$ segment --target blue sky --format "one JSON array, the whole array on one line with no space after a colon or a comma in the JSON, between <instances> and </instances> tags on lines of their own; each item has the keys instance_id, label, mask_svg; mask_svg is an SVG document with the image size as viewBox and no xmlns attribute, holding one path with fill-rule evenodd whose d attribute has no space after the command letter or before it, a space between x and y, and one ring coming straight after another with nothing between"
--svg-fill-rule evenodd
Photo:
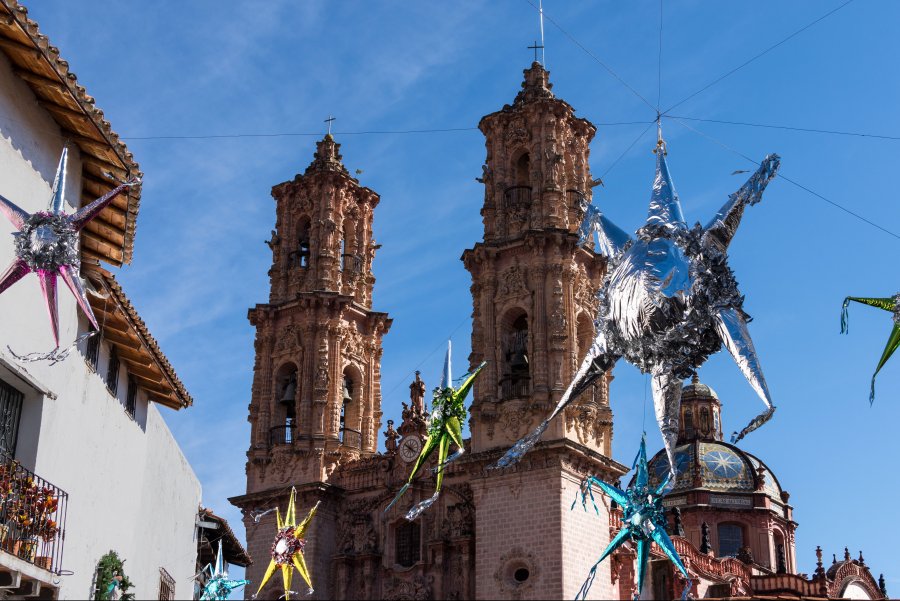
<instances>
[{"instance_id":1,"label":"blue sky","mask_svg":"<svg viewBox=\"0 0 900 601\"><path fill-rule=\"evenodd\" d=\"M416 366L430 386L439 378L443 342L452 331L458 367L469 352L470 279L458 256L481 237L483 137L477 130L428 134L348 135L340 132L475 127L480 117L512 101L533 54L525 48L539 35L536 11L526 0L438 3L386 2L72 2L44 0L29 10L123 137L325 131L323 120L331 113L347 167L383 196L375 218L375 235L383 247L376 258L374 308L391 313L395 324L384 342L383 385L385 418L396 418ZM900 593L895 511L881 507L900 494L894 467L900 445L900 358L883 369L874 406L868 406L868 381L892 326L888 313L857 305L850 308L851 335L839 336L839 309L844 295L889 296L898 291L896 257L900 241L777 178L761 203L748 211L729 253L753 320L750 328L778 409L775 419L740 444L769 464L796 506L798 567L811 574L816 544L828 554L863 550L868 564L888 579L889 592ZM316 136L127 141L146 174L133 265L121 270L120 279L196 400L191 409L165 416L204 486L204 501L241 529L239 515L224 499L243 493L253 349L246 309L267 299L270 252L264 243L275 220L270 188L302 171L311 160ZM900 136L896 33L900 4L886 0L864 0L846 7L676 108L681 116ZM767 0L753 3L665 2L660 105L669 107L841 3ZM900 141L690 122L691 126L758 160L771 151L783 156L781 173L893 231L900 231L895 175ZM599 127L590 158L594 177L605 173L645 126L600 124L652 120L654 112L552 24L546 23L546 61L556 93ZM659 6L658 2L547 2L547 14L655 106L658 92ZM672 120L666 122L670 166L688 221L706 221L747 176L730 174L751 164ZM595 189L595 204L625 230L634 230L644 219L653 172L650 131L604 177L606 187ZM612 385L615 459L628 463L639 445L646 378L622 362ZM719 353L699 373L723 399L726 430L740 428L763 407L728 357ZM650 446L662 446L649 416Z\"/></svg>"}]
</instances>

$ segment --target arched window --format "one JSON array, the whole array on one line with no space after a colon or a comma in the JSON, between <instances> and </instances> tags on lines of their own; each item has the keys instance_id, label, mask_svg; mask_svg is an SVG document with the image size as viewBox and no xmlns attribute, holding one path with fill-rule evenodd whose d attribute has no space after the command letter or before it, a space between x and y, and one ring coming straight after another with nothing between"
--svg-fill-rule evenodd
<instances>
[{"instance_id":1,"label":"arched window","mask_svg":"<svg viewBox=\"0 0 900 601\"><path fill-rule=\"evenodd\" d=\"M775 547L775 563L776 573L782 574L787 572L787 562L786 549L783 536L778 532L776 532L774 537Z\"/></svg>"},{"instance_id":2,"label":"arched window","mask_svg":"<svg viewBox=\"0 0 900 601\"><path fill-rule=\"evenodd\" d=\"M516 185L521 186L529 185L530 181L530 159L529 154L525 151L517 160L515 166L515 171Z\"/></svg>"},{"instance_id":3,"label":"arched window","mask_svg":"<svg viewBox=\"0 0 900 601\"><path fill-rule=\"evenodd\" d=\"M686 409L684 413L684 430L686 438L692 438L694 434L693 413L691 409Z\"/></svg>"},{"instance_id":4,"label":"arched window","mask_svg":"<svg viewBox=\"0 0 900 601\"><path fill-rule=\"evenodd\" d=\"M504 344L504 358L505 362L503 378L501 382L502 394L504 399L527 397L529 393L530 379L530 370L528 350L528 324L527 315L521 311L516 315L511 317L511 322L506 332Z\"/></svg>"},{"instance_id":5,"label":"arched window","mask_svg":"<svg viewBox=\"0 0 900 601\"><path fill-rule=\"evenodd\" d=\"M731 523L721 523L717 525L718 539L718 557L734 557L744 545L743 536L743 529L740 525Z\"/></svg>"},{"instance_id":6,"label":"arched window","mask_svg":"<svg viewBox=\"0 0 900 601\"><path fill-rule=\"evenodd\" d=\"M342 403L340 411L340 428L342 439L346 426L346 422L348 406L352 402L353 386L353 382L349 375L345 374L342 383Z\"/></svg>"},{"instance_id":7,"label":"arched window","mask_svg":"<svg viewBox=\"0 0 900 601\"><path fill-rule=\"evenodd\" d=\"M702 407L700 411L700 429L701 433L705 435L709 434L710 428L709 409L706 407Z\"/></svg>"},{"instance_id":8,"label":"arched window","mask_svg":"<svg viewBox=\"0 0 900 601\"><path fill-rule=\"evenodd\" d=\"M420 527L417 522L410 522L404 521L396 527L395 534L395 555L396 563L403 567L411 567L420 560L421 554L421 536Z\"/></svg>"},{"instance_id":9,"label":"arched window","mask_svg":"<svg viewBox=\"0 0 900 601\"><path fill-rule=\"evenodd\" d=\"M292 443L297 430L296 411L298 386L297 369L295 365L289 363L280 367L275 377L275 401L273 425L270 431L270 444L288 444Z\"/></svg>"},{"instance_id":10,"label":"arched window","mask_svg":"<svg viewBox=\"0 0 900 601\"><path fill-rule=\"evenodd\" d=\"M307 268L309 264L311 252L310 247L310 221L308 217L303 217L300 222L298 228L298 247L296 252L297 260L297 266L300 268Z\"/></svg>"}]
</instances>

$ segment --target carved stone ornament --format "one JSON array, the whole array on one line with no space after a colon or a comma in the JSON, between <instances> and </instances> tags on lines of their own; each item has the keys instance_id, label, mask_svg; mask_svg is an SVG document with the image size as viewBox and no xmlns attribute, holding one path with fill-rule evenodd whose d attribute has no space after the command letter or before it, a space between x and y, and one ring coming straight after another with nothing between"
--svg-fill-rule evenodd
<instances>
[{"instance_id":1,"label":"carved stone ornament","mask_svg":"<svg viewBox=\"0 0 900 601\"><path fill-rule=\"evenodd\" d=\"M504 138L505 143L508 148L526 144L530 138L530 134L526 127L524 119L520 118L516 118L508 124Z\"/></svg>"},{"instance_id":2,"label":"carved stone ornament","mask_svg":"<svg viewBox=\"0 0 900 601\"><path fill-rule=\"evenodd\" d=\"M564 410L567 432L574 432L579 443L586 445L591 444L602 445L604 437L604 427L606 423L597 404L590 400L591 388L584 394L589 399L585 402L572 404Z\"/></svg>"},{"instance_id":3,"label":"carved stone ornament","mask_svg":"<svg viewBox=\"0 0 900 601\"><path fill-rule=\"evenodd\" d=\"M431 585L433 580L433 576L424 577L420 575L416 575L412 580L405 580L395 577L391 578L387 583L384 590L383 599L388 600L394 600L427 601L433 598Z\"/></svg>"},{"instance_id":4,"label":"carved stone ornament","mask_svg":"<svg viewBox=\"0 0 900 601\"><path fill-rule=\"evenodd\" d=\"M297 349L300 345L300 333L294 324L290 324L280 331L278 333L275 348L275 352L284 352Z\"/></svg>"},{"instance_id":5,"label":"carved stone ornament","mask_svg":"<svg viewBox=\"0 0 900 601\"><path fill-rule=\"evenodd\" d=\"M518 403L507 403L500 415L499 421L501 428L505 434L513 440L519 439L531 426L531 411L523 407L520 407Z\"/></svg>"},{"instance_id":6,"label":"carved stone ornament","mask_svg":"<svg viewBox=\"0 0 900 601\"><path fill-rule=\"evenodd\" d=\"M597 290L589 280L583 271L579 271L576 277L575 286L575 296L576 300L581 307L590 308L592 314L596 313L598 307Z\"/></svg>"},{"instance_id":7,"label":"carved stone ornament","mask_svg":"<svg viewBox=\"0 0 900 601\"><path fill-rule=\"evenodd\" d=\"M342 343L342 350L345 355L354 355L360 357L365 356L365 346L363 336L359 331L355 323L349 326L341 326L340 335Z\"/></svg>"},{"instance_id":8,"label":"carved stone ornament","mask_svg":"<svg viewBox=\"0 0 900 601\"><path fill-rule=\"evenodd\" d=\"M446 516L442 522L441 527L441 536L445 539L452 539L461 537L470 536L474 533L474 518L472 506L466 503L460 503L449 506L447 509Z\"/></svg>"},{"instance_id":9,"label":"carved stone ornament","mask_svg":"<svg viewBox=\"0 0 900 601\"><path fill-rule=\"evenodd\" d=\"M501 298L507 298L521 295L528 294L525 282L525 278L522 270L518 265L514 265L503 272L500 278L498 294Z\"/></svg>"},{"instance_id":10,"label":"carved stone ornament","mask_svg":"<svg viewBox=\"0 0 900 601\"><path fill-rule=\"evenodd\" d=\"M345 511L340 514L337 531L341 534L338 543L338 552L347 555L378 552L378 535L373 522L372 515L373 509L367 501L363 501L350 504Z\"/></svg>"}]
</instances>

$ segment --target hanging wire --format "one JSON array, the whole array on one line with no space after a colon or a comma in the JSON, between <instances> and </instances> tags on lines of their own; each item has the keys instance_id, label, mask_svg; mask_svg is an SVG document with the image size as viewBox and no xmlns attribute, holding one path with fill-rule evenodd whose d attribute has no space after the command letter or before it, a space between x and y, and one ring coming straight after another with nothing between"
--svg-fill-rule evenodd
<instances>
[{"instance_id":1,"label":"hanging wire","mask_svg":"<svg viewBox=\"0 0 900 601\"><path fill-rule=\"evenodd\" d=\"M657 109L642 95L630 85L610 67L586 47L571 34L563 28L551 17L544 11L543 14L544 18L552 24L566 37L606 70L609 74L630 91L653 111ZM531 0L524 0L536 10L540 10L538 6Z\"/></svg>"},{"instance_id":2,"label":"hanging wire","mask_svg":"<svg viewBox=\"0 0 900 601\"><path fill-rule=\"evenodd\" d=\"M383 398L387 398L403 384L406 382L406 378L414 375L417 370L447 342L445 341L452 339L452 337L459 329L465 323L470 319L470 316L466 316L458 323L450 333L450 334L442 338L440 342L413 368L413 370L403 375L402 379L398 379L398 383L387 392L383 394Z\"/></svg>"},{"instance_id":3,"label":"hanging wire","mask_svg":"<svg viewBox=\"0 0 900 601\"><path fill-rule=\"evenodd\" d=\"M900 239L900 235L874 222L859 214L811 189L779 172L776 176L820 199L867 224L874 227L891 236ZM723 148L745 159L758 166L760 163L741 152L729 146L715 138L693 127L677 118L672 118L684 127L709 140Z\"/></svg>"},{"instance_id":4,"label":"hanging wire","mask_svg":"<svg viewBox=\"0 0 900 601\"><path fill-rule=\"evenodd\" d=\"M609 174L624 157L651 128L655 124L657 123L657 119L649 122L647 126L618 157L603 173L600 178L602 180Z\"/></svg>"},{"instance_id":5,"label":"hanging wire","mask_svg":"<svg viewBox=\"0 0 900 601\"><path fill-rule=\"evenodd\" d=\"M649 374L645 374L643 406L642 426L642 430L645 435L646 433L646 415L648 392Z\"/></svg>"},{"instance_id":6,"label":"hanging wire","mask_svg":"<svg viewBox=\"0 0 900 601\"><path fill-rule=\"evenodd\" d=\"M322 137L321 132L280 132L276 133L219 134L199 135L136 136L123 136L119 139L131 141L164 140L192 140L215 139L258 138L289 137ZM391 135L445 133L472 131L477 131L479 127L465 127L459 128L412 129L408 130L377 130L333 132L332 136L371 135ZM597 123L596 126L620 126L642 124L646 121L624 121L618 122Z\"/></svg>"},{"instance_id":7,"label":"hanging wire","mask_svg":"<svg viewBox=\"0 0 900 601\"><path fill-rule=\"evenodd\" d=\"M853 2L855 0L846 0L846 1L813 21L792 33L788 36L775 44L770 46L761 52L734 68L720 76L695 92L684 98L668 108L663 112L664 116L677 107L710 88L739 70L750 64L800 34Z\"/></svg>"},{"instance_id":8,"label":"hanging wire","mask_svg":"<svg viewBox=\"0 0 900 601\"><path fill-rule=\"evenodd\" d=\"M831 130L775 125L723 120L707 119L683 116L668 115L670 118L690 121L742 126L785 130L814 133L871 138L900 141L900 136L895 136L835 130Z\"/></svg>"}]
</instances>

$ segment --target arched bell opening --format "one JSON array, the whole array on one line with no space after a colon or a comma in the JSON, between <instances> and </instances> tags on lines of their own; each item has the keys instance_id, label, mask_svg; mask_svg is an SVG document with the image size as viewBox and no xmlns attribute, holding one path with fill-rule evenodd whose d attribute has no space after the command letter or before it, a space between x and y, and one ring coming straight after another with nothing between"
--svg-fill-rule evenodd
<instances>
[{"instance_id":1,"label":"arched bell opening","mask_svg":"<svg viewBox=\"0 0 900 601\"><path fill-rule=\"evenodd\" d=\"M275 394L273 412L273 426L270 430L270 445L281 444L291 444L296 436L297 424L298 374L297 366L291 362L281 365L276 373L274 387Z\"/></svg>"},{"instance_id":2,"label":"arched bell opening","mask_svg":"<svg viewBox=\"0 0 900 601\"><path fill-rule=\"evenodd\" d=\"M360 425L362 390L362 376L354 366L350 365L344 369L341 387L339 430L338 434L342 445L360 449L361 445L361 436Z\"/></svg>"},{"instance_id":3,"label":"arched bell opening","mask_svg":"<svg viewBox=\"0 0 900 601\"><path fill-rule=\"evenodd\" d=\"M528 317L523 309L518 308L510 311L501 322L503 330L501 338L502 342L503 359L502 374L500 384L500 394L502 400L518 398L527 398L530 394L530 372L529 329Z\"/></svg>"}]
</instances>

